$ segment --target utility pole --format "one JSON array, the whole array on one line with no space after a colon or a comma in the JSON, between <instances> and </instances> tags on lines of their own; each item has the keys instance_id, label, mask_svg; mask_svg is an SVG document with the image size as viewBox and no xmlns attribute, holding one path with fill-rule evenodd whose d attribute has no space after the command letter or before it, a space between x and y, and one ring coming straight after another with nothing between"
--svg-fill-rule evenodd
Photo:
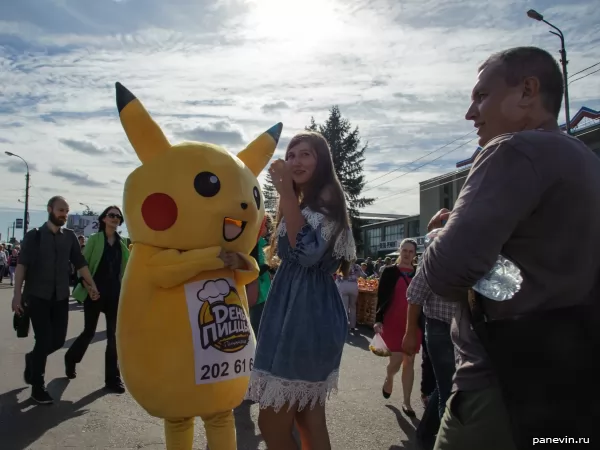
<instances>
[{"instance_id":1,"label":"utility pole","mask_svg":"<svg viewBox=\"0 0 600 450\"><path fill-rule=\"evenodd\" d=\"M28 212L29 198L29 189L30 173L29 169L28 164L25 159L18 155L8 151L4 151L6 155L16 157L22 160L26 167L26 182L25 201L25 205L23 231L23 238L28 230L28 220L29 216ZM13 238L14 236L14 230L13 232Z\"/></svg>"},{"instance_id":2,"label":"utility pole","mask_svg":"<svg viewBox=\"0 0 600 450\"><path fill-rule=\"evenodd\" d=\"M28 210L29 202L29 191L30 175L28 167L27 166L26 179L25 204L24 218L23 233L23 238L24 238L28 230L29 214Z\"/></svg>"},{"instance_id":3,"label":"utility pole","mask_svg":"<svg viewBox=\"0 0 600 450\"><path fill-rule=\"evenodd\" d=\"M568 79L567 66L568 63L564 36L561 30L546 20L544 18L542 14L532 9L532 10L527 11L527 16L532 19L546 23L548 25L556 31L549 31L550 33L559 37L561 42L561 48L559 52L561 56L561 60L560 60L562 68L564 85L564 95L565 117L566 121L565 125L567 134L570 134L570 108L568 86L567 77Z\"/></svg>"},{"instance_id":4,"label":"utility pole","mask_svg":"<svg viewBox=\"0 0 600 450\"><path fill-rule=\"evenodd\" d=\"M12 237L14 240L15 232L15 221L13 221L12 228Z\"/></svg>"}]
</instances>

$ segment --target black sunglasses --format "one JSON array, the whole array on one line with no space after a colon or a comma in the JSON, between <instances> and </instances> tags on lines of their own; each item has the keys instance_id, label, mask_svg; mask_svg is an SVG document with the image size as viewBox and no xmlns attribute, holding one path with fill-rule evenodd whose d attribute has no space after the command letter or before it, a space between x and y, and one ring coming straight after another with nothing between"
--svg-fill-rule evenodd
<instances>
[{"instance_id":1,"label":"black sunglasses","mask_svg":"<svg viewBox=\"0 0 600 450\"><path fill-rule=\"evenodd\" d=\"M107 213L107 217L111 218L112 219L116 218L120 220L124 219L123 218L121 215L113 213L109 213L108 215Z\"/></svg>"}]
</instances>

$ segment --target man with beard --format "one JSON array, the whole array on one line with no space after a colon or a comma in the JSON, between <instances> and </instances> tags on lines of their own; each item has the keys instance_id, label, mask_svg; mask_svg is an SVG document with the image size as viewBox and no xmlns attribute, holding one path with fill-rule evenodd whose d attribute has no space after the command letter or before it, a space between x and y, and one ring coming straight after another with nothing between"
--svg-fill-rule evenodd
<instances>
[{"instance_id":1,"label":"man with beard","mask_svg":"<svg viewBox=\"0 0 600 450\"><path fill-rule=\"evenodd\" d=\"M61 227L67 222L69 207L64 197L56 196L50 199L47 205L48 221L38 229L30 230L24 237L15 276L14 294L12 304L13 311L18 314L23 314L25 306L30 317L35 337L35 344L32 352L25 355L25 367L24 378L26 383L32 385L31 399L41 404L49 404L54 401L45 388L44 375L47 357L64 345L68 323L68 300L70 295L69 282L71 263L90 286L90 297L94 300L98 299L99 295L75 234L72 230ZM26 281L23 294L22 289L24 280Z\"/></svg>"},{"instance_id":2,"label":"man with beard","mask_svg":"<svg viewBox=\"0 0 600 450\"><path fill-rule=\"evenodd\" d=\"M557 121L561 107L564 83L559 66L550 54L536 47L517 47L493 55L480 67L466 119L475 123L483 149L477 157L452 212L440 211L431 221L430 228L438 228L445 218L448 222L424 255L422 270L432 291L441 298L459 301L451 326L452 339L458 354L457 368L436 443L435 450L473 449L506 450L531 448L541 438L589 438L598 431L599 403L597 384L598 313L600 302L600 208L600 160L584 143L560 130ZM520 290L507 300L497 301L469 290L495 266L499 254L519 267L522 278ZM573 232L585 244L575 250Z\"/></svg>"}]
</instances>

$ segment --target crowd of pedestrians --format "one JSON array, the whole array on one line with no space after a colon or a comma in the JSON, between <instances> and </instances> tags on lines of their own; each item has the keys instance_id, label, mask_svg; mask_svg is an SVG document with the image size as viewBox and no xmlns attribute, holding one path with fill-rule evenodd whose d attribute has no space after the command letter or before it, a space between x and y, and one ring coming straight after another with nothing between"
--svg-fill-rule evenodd
<instances>
[{"instance_id":1,"label":"crowd of pedestrians","mask_svg":"<svg viewBox=\"0 0 600 450\"><path fill-rule=\"evenodd\" d=\"M423 348L431 382L420 390L427 407L416 434L423 449L448 450L506 450L531 448L533 440L548 436L592 439L597 433L600 406L594 355L600 354L598 329L600 294L600 211L592 206L600 203L600 161L582 142L562 132L557 124L564 84L558 64L546 51L531 47L518 47L492 55L479 68L466 117L478 130L480 150L453 210L441 209L429 222L427 248L418 267L415 263L417 243L409 238L400 244L398 261L374 262L369 258L359 267L343 190L334 170L331 152L324 137L314 132L301 132L290 141L283 158L272 163L268 173L280 197L275 219L265 219L253 254L260 266L259 280L248 287L251 322L257 336L257 347L246 399L260 405L258 425L269 450L297 449L292 430L297 428L303 448L331 449L325 411L328 395L337 390L342 353L349 331L356 327L357 277L379 276L378 309L374 331L384 340L390 355L380 394L387 400L396 391L395 376L401 369L402 413L415 417L411 402L415 355ZM14 288L13 311L29 317L35 334L34 349L25 356L24 381L32 386L31 397L39 403L52 403L44 378L47 357L63 346L67 334L70 266L79 274L73 296L84 305L85 328L65 355L65 374L72 379L94 335L100 312L107 320L106 387L117 394L126 391L119 374L115 329L121 281L130 251L116 230L124 218L118 206L110 206L100 215L100 231L83 246L72 231L64 227L70 207L63 197L53 197L48 203L48 222L26 234L20 248L0 250L0 271L8 271ZM518 268L521 280L512 294L499 299L474 288L496 265L500 256ZM575 229L585 245L575 249L571 237Z\"/></svg>"}]
</instances>

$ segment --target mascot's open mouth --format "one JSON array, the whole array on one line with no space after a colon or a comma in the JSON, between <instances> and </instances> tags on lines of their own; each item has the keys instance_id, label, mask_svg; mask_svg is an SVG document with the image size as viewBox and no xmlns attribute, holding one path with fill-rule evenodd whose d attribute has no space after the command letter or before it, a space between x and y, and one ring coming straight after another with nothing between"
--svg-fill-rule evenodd
<instances>
[{"instance_id":1,"label":"mascot's open mouth","mask_svg":"<svg viewBox=\"0 0 600 450\"><path fill-rule=\"evenodd\" d=\"M247 222L226 217L223 223L223 236L225 241L229 242L233 241L239 237L243 232Z\"/></svg>"}]
</instances>

